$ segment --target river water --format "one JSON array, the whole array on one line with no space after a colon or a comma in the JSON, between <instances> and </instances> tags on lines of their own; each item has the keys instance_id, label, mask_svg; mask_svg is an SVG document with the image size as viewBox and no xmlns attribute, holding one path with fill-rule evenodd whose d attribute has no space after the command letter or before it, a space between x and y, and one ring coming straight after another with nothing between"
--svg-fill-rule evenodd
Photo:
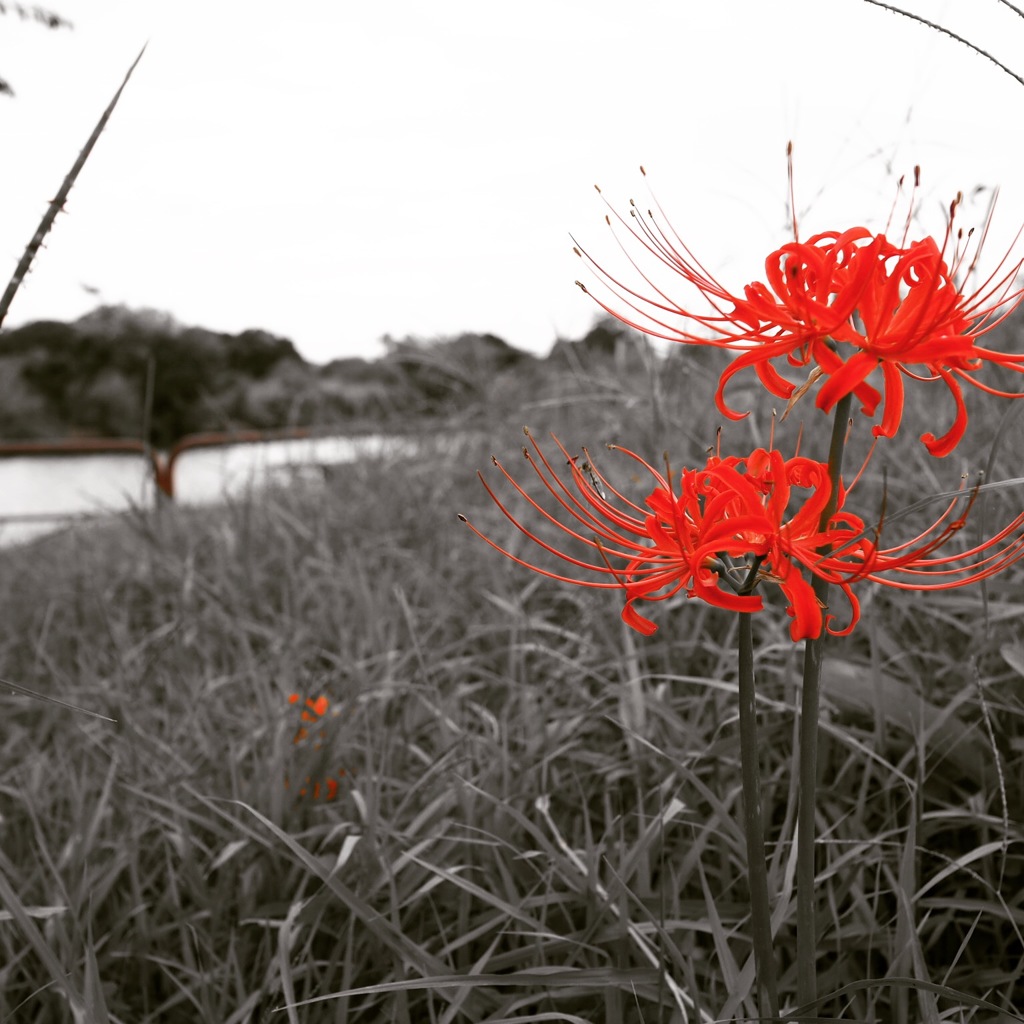
<instances>
[{"instance_id":1,"label":"river water","mask_svg":"<svg viewBox=\"0 0 1024 1024\"><path fill-rule=\"evenodd\" d=\"M63 526L70 518L152 507L157 499L152 466L140 453L115 453L111 454L19 455L0 457L0 547L21 542ZM413 445L406 439L381 435L353 437L321 437L190 448L179 454L173 465L174 502L200 506L243 495L250 490L304 475L314 476L322 471L318 467L348 463L361 458L386 458L411 452Z\"/></svg>"}]
</instances>

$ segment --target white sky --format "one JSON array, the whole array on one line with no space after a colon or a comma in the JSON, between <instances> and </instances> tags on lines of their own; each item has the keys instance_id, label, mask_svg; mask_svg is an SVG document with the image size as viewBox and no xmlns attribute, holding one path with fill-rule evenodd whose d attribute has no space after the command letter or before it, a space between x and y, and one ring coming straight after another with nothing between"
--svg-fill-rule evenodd
<instances>
[{"instance_id":1,"label":"white sky","mask_svg":"<svg viewBox=\"0 0 1024 1024\"><path fill-rule=\"evenodd\" d=\"M545 353L556 336L580 337L597 309L573 284L583 267L572 254L569 233L613 265L616 251L594 183L618 206L645 194L639 163L679 233L720 280L737 289L760 273L765 254L787 240L785 143L793 138L802 233L863 224L881 231L899 175L922 163L928 229L942 231L941 209L957 191L1001 184L999 229L987 252L995 262L1024 220L1024 86L955 42L859 0L527 0L503 5L477 0L48 0L75 28L52 32L10 14L0 18L0 71L18 95L0 98L0 288L5 282L48 203L143 42L149 47L7 320L7 327L40 318L74 319L102 301L163 309L185 322L232 332L256 326L290 337L306 358L320 362L343 355L377 356L379 337L491 331L526 349ZM907 0L903 5L956 30L1024 74L1024 20L997 0ZM982 220L987 192L965 210L964 225Z\"/></svg>"}]
</instances>

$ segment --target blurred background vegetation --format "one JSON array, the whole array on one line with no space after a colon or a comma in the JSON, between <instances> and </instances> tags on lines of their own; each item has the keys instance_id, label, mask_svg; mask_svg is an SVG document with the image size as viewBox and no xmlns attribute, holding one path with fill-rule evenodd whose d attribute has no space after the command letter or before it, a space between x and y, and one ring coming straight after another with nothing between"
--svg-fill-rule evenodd
<instances>
[{"instance_id":1,"label":"blurred background vegetation","mask_svg":"<svg viewBox=\"0 0 1024 1024\"><path fill-rule=\"evenodd\" d=\"M117 719L111 722L0 691L0 882L9 886L0 922L0 1020L162 1023L364 1022L553 1020L645 1024L680 1020L665 977L675 979L695 1005L689 1020L752 1019L747 865L738 805L734 616L680 596L653 609L660 631L641 641L620 622L621 595L593 593L527 572L468 534L458 511L507 549L547 565L485 494L477 469L538 533L544 526L488 462L492 451L539 501L546 496L519 453L524 422L542 439L553 429L573 452L586 443L613 487L641 502L650 481L601 443L617 441L661 465L699 462L723 425L723 451L768 442L770 414L753 381L740 381L730 398L756 415L724 425L711 400L723 354L679 345L660 356L606 324L538 360L487 336L390 343L381 359L310 368L283 339L176 328L164 318L101 312L79 325L38 325L4 336L4 358L58 429L73 415L80 430L100 385L132 395L138 417L144 359L157 361L154 419L165 441L244 407L275 392L295 419L326 415L332 390L418 434L416 453L343 465L317 483L284 486L203 510L166 502L0 551L0 663L4 680ZM1020 1006L1023 946L1024 645L1020 565L988 584L924 597L863 583L864 618L853 635L829 644L821 728L819 1020L1009 1022ZM893 517L909 501L957 486L961 469L991 465L991 480L1019 477L1024 405L969 393L970 431L954 457L932 460L915 435L953 416L931 383L908 388L905 430L879 450L858 486L858 509L888 505L891 544L923 527ZM771 892L780 894L777 941L783 1002L794 1006L795 966L790 866L797 791L790 774L800 661L779 596L770 592L754 626ZM803 417L805 453L820 456L826 419L807 401L775 429L778 447L791 451ZM297 744L292 693L330 701L320 749ZM958 544L1019 512L1019 487L984 498ZM336 800L304 799L288 781L334 778ZM868 444L866 423L856 423L849 465ZM1018 324L990 344L1021 348ZM172 420L173 399L195 419Z\"/></svg>"},{"instance_id":2,"label":"blurred background vegetation","mask_svg":"<svg viewBox=\"0 0 1024 1024\"><path fill-rule=\"evenodd\" d=\"M231 334L182 325L165 313L104 305L72 323L39 321L0 334L0 437L10 440L49 439L71 436L142 439L167 449L183 436L199 432L296 427L324 428L346 432L409 429L410 420L469 415L535 384L546 371L594 362L637 361L636 340L617 322L600 320L582 340L556 342L549 356L541 360L491 334L466 333L436 340L384 338L384 354L380 359L343 358L321 366L305 362L290 340L257 329Z\"/></svg>"},{"instance_id":3,"label":"blurred background vegetation","mask_svg":"<svg viewBox=\"0 0 1024 1024\"><path fill-rule=\"evenodd\" d=\"M674 978L693 1002L689 1020L752 1019L747 870L738 801L734 615L679 596L651 610L662 629L641 641L621 623L621 595L593 593L527 572L468 534L458 511L511 552L562 569L519 535L479 484L477 469L539 534L545 525L489 465L493 451L532 495L553 505L518 452L527 423L552 455L551 430L573 451L586 443L611 486L641 503L650 480L603 442L628 446L658 465L700 464L721 427L723 452L769 442L791 452L801 428L804 454L821 457L827 419L806 400L776 424L756 378L737 380L728 397L755 415L727 423L711 402L724 353L677 344L661 354L609 322L537 359L489 335L387 342L382 358L309 366L286 340L256 330L233 336L177 325L164 315L102 308L75 324L35 324L0 336L6 431L140 433L147 376L153 380L152 439L166 445L187 431L235 426L325 425L416 433L415 453L365 459L313 480L200 509L165 502L0 551L0 663L4 680L115 719L111 722L0 690L0 883L8 886L0 922L0 1020L59 1021L256 1024L277 1020L360 1022L555 1020L642 1024L680 1020L665 978ZM865 582L858 588L865 616L853 635L829 644L821 728L819 1021L1016 1020L1024 971L1024 844L1019 809L1024 803L1024 574L1020 563L985 586L920 596ZM908 386L904 430L878 450L857 486L857 509L886 515L887 543L915 534L940 513L941 502L899 521L895 512L985 466L992 481L1020 477L1024 404L968 393L969 432L953 457L932 460L916 435L949 424L954 407L941 381ZM777 943L782 1001L794 1006L795 956L790 866L797 791L791 777L799 652L789 641L784 603L770 591L754 622L770 891L779 894ZM966 548L1020 511L1019 486L986 493L954 543ZM298 744L292 694L330 701L320 749ZM291 781L334 778L336 800L303 799ZM1024 350L1020 318L990 337L991 348ZM851 475L871 441L859 420L849 443ZM986 373L985 382L1020 391L1015 374Z\"/></svg>"}]
</instances>

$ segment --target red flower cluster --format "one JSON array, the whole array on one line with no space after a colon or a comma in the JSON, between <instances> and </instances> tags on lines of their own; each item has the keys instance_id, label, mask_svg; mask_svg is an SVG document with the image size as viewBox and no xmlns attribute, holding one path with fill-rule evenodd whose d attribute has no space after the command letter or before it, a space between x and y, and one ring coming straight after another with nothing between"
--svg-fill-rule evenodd
<instances>
[{"instance_id":1,"label":"red flower cluster","mask_svg":"<svg viewBox=\"0 0 1024 1024\"><path fill-rule=\"evenodd\" d=\"M769 392L788 401L797 388L779 372L778 359L797 369L812 368L812 380L826 378L817 395L817 405L827 413L848 393L856 396L868 416L873 415L883 397L867 378L880 368L885 395L876 436L894 437L903 416L904 376L919 381L940 380L951 393L956 411L953 425L940 437L928 431L920 437L932 454L940 457L952 451L965 433L967 418L960 382L1005 397L1018 397L983 385L974 375L987 362L1024 373L1024 354L1006 354L979 346L978 338L1004 320L1024 298L1024 290L1015 281L1024 261L1011 262L1008 255L978 290L966 295L957 286L955 276L964 270L964 252L954 254L951 267L946 261L958 199L952 204L943 246L930 237L898 245L864 227L818 234L806 242L793 241L772 253L765 262L766 281L747 284L740 295L733 294L707 273L669 226L662 228L651 210L645 218L633 204L630 221L615 215L646 251L698 292L711 312L697 312L671 299L641 272L654 297L645 297L612 276L577 247L625 307L626 313L594 296L603 309L632 327L660 338L724 348L741 353L721 376L715 402L722 414L736 420L746 415L730 409L724 399L725 384L742 369L753 368Z\"/></svg>"},{"instance_id":2,"label":"red flower cluster","mask_svg":"<svg viewBox=\"0 0 1024 1024\"><path fill-rule=\"evenodd\" d=\"M572 566L574 575L563 575L505 550L473 527L491 546L531 569L555 579L625 592L624 621L645 635L657 628L636 609L639 601L661 601L681 593L727 610L750 613L763 607L759 584L777 584L787 600L793 640L851 631L860 616L854 586L862 579L907 589L945 589L988 578L1024 556L1024 514L971 549L944 555L939 550L962 528L977 492L957 491L941 515L919 535L895 547L881 547L882 523L866 529L864 520L847 507L847 493L825 463L760 448L743 457L714 455L700 468L661 474L636 454L621 450L649 473L654 486L641 506L622 495L586 460L583 464L558 444L570 470L565 483L532 438L524 453L555 507L535 499L495 459L495 465L530 508L564 535L561 547L550 543L516 516L484 481L489 494L516 528L537 545ZM726 405L724 389L737 373L751 367L769 392L792 403L817 385L816 405L826 412L855 397L868 417L882 409L873 434L893 438L903 422L905 380L942 383L956 406L952 425L940 436L928 430L920 438L934 456L948 455L963 437L968 419L961 386L965 382L997 396L1022 397L981 384L976 375L986 362L1024 373L1024 354L1006 354L979 345L979 338L1007 317L1024 299L1017 277L1024 263L1007 258L970 294L956 283L972 276L961 234L952 229L960 197L951 205L943 244L930 237L896 243L863 227L819 234L802 243L797 236L767 257L764 281L755 281L734 295L709 274L659 212L643 214L631 202L630 219L614 214L647 256L695 291L704 311L679 302L630 256L643 284L638 291L614 277L577 247L621 305L596 299L607 312L642 332L667 339L722 348L737 354L719 380L715 398L719 411L734 420L745 416ZM819 602L811 581L815 577L840 589L850 604L849 624L840 629ZM879 369L882 391L870 379Z\"/></svg>"},{"instance_id":3,"label":"red flower cluster","mask_svg":"<svg viewBox=\"0 0 1024 1024\"><path fill-rule=\"evenodd\" d=\"M585 575L564 576L509 552L469 523L471 529L498 551L534 571L558 580L601 589L620 589L625 593L624 622L647 636L658 627L635 609L638 601L661 601L681 593L734 612L757 612L764 605L749 583L776 583L787 598L792 639L816 638L823 630L844 636L859 620L859 603L852 585L863 578L889 584L886 573L903 573L894 585L922 589L959 585L989 576L1024 555L1024 513L987 542L955 556L931 557L964 523L972 496L959 491L940 517L919 536L887 550L878 545L878 532L845 507L847 495L840 483L835 512L821 525L832 491L827 464L799 456L786 459L779 451L759 449L744 457L712 456L702 468L682 470L678 491L669 479L632 451L616 449L643 466L655 485L642 507L625 497L594 467L584 449L584 465L555 440L568 468L569 483L564 482L531 435L532 452L526 447L523 453L557 507L553 512L531 496L495 458L494 463L521 498L547 522L578 543L589 559L555 546L522 523L484 480L485 488L508 519L524 536ZM837 630L818 603L804 570L840 587L851 607L850 622ZM958 503L968 506L954 516Z\"/></svg>"},{"instance_id":4,"label":"red flower cluster","mask_svg":"<svg viewBox=\"0 0 1024 1024\"><path fill-rule=\"evenodd\" d=\"M287 698L290 705L302 705L299 726L293 738L293 744L297 746L312 740L312 750L319 750L322 745L323 720L327 714L330 704L328 698L322 695L315 698L308 698L303 702L300 694L294 693ZM322 779L313 779L311 775L306 776L298 791L299 797L311 796L315 801L322 797L328 801L334 800L338 792L340 779L346 776L344 769L337 771L337 777L328 776ZM311 733L308 726L319 726L316 734ZM290 789L290 780L286 778L285 787Z\"/></svg>"}]
</instances>

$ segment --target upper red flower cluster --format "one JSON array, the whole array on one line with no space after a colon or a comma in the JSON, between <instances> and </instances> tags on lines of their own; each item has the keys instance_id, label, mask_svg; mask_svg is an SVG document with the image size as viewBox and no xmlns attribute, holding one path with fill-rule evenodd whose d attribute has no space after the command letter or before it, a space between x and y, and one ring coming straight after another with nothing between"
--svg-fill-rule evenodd
<instances>
[{"instance_id":1,"label":"upper red flower cluster","mask_svg":"<svg viewBox=\"0 0 1024 1024\"><path fill-rule=\"evenodd\" d=\"M739 370L752 367L770 393L789 401L798 387L780 373L775 361L783 359L793 368L812 367L812 379L824 378L815 403L827 413L847 394L856 395L866 415L873 415L883 397L867 378L880 368L885 397L875 436L893 437L902 422L905 375L915 380L941 380L953 397L956 412L953 424L941 437L927 431L921 438L932 455L943 456L952 451L965 433L967 416L960 385L963 380L995 395L1017 397L982 384L975 375L986 361L1024 373L1024 354L1005 354L980 346L977 339L1002 321L1024 298L1024 289L1015 282L1024 260L1013 263L1007 256L979 288L967 295L958 288L955 277L963 268L963 252L946 261L958 199L951 205L945 240L941 248L932 237L898 245L864 227L818 234L806 242L792 241L771 254L765 262L766 281L748 284L737 296L711 277L669 227L662 229L651 210L645 218L633 204L630 221L618 217L636 241L701 295L712 312L697 312L671 299L642 274L656 296L649 299L617 280L577 247L623 304L624 310L593 296L608 313L641 331L670 340L726 348L740 353L721 377L715 399L721 413L735 420L743 417L725 404L724 387Z\"/></svg>"}]
</instances>

